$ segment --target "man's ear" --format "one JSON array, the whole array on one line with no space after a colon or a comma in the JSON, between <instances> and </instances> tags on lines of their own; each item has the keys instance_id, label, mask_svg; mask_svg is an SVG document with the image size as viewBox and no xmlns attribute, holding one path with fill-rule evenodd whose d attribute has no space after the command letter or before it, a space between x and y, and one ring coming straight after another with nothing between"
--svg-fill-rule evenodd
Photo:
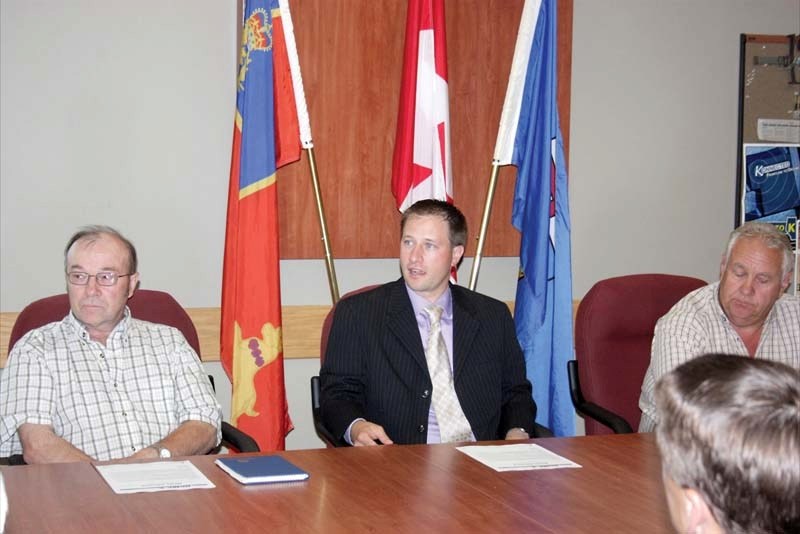
<instances>
[{"instance_id":1,"label":"man's ear","mask_svg":"<svg viewBox=\"0 0 800 534\"><path fill-rule=\"evenodd\" d=\"M458 245L453 247L452 254L451 266L456 267L459 263L465 251L465 247L462 245Z\"/></svg>"},{"instance_id":2,"label":"man's ear","mask_svg":"<svg viewBox=\"0 0 800 534\"><path fill-rule=\"evenodd\" d=\"M701 533L718 532L719 526L703 496L696 490L689 488L683 489L685 521L685 526L688 533Z\"/></svg>"},{"instance_id":3,"label":"man's ear","mask_svg":"<svg viewBox=\"0 0 800 534\"><path fill-rule=\"evenodd\" d=\"M130 299L139 286L139 272L132 274L129 278L128 299Z\"/></svg>"},{"instance_id":4,"label":"man's ear","mask_svg":"<svg viewBox=\"0 0 800 534\"><path fill-rule=\"evenodd\" d=\"M725 270L726 264L726 255L724 252L721 257L720 264L720 271L719 275L720 279L721 279Z\"/></svg>"},{"instance_id":5,"label":"man's ear","mask_svg":"<svg viewBox=\"0 0 800 534\"><path fill-rule=\"evenodd\" d=\"M787 272L782 281L781 288L782 286L782 292L785 292L790 285L792 281L794 272L791 270Z\"/></svg>"}]
</instances>

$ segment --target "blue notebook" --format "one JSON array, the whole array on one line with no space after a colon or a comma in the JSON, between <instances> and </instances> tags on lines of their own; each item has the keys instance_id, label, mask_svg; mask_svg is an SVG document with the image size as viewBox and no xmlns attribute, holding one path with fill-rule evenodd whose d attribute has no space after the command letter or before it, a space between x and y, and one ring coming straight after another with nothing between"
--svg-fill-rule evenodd
<instances>
[{"instance_id":1,"label":"blue notebook","mask_svg":"<svg viewBox=\"0 0 800 534\"><path fill-rule=\"evenodd\" d=\"M274 455L270 456L234 457L220 457L214 462L227 473L242 484L250 484L299 481L309 478L309 474L280 456Z\"/></svg>"}]
</instances>

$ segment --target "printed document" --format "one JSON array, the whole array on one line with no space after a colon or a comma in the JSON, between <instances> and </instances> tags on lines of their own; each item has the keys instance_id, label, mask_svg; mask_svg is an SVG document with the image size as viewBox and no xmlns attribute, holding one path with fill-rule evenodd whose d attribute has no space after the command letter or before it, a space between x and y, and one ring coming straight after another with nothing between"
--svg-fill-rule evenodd
<instances>
[{"instance_id":1,"label":"printed document","mask_svg":"<svg viewBox=\"0 0 800 534\"><path fill-rule=\"evenodd\" d=\"M120 494L206 488L214 488L215 486L200 470L189 461L162 461L146 463L128 463L94 466L116 494Z\"/></svg>"},{"instance_id":2,"label":"printed document","mask_svg":"<svg viewBox=\"0 0 800 534\"><path fill-rule=\"evenodd\" d=\"M510 471L563 468L580 468L580 465L556 454L538 445L532 444L508 444L510 445L482 446L463 446L456 449L497 471Z\"/></svg>"}]
</instances>

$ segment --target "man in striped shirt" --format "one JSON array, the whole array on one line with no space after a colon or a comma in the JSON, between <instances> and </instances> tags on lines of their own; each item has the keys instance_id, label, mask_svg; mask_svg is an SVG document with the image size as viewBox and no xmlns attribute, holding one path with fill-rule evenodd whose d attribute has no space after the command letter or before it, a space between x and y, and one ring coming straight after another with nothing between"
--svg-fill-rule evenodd
<instances>
[{"instance_id":1,"label":"man in striped shirt","mask_svg":"<svg viewBox=\"0 0 800 534\"><path fill-rule=\"evenodd\" d=\"M800 297L784 294L791 283L794 265L794 255L787 236L768 223L747 222L731 233L720 267L720 281L691 292L674 306L656 325L651 352L651 361L643 382L639 405L642 411L639 431L652 431L657 423L653 389L658 379L682 363L706 353L722 353L783 362L795 368L800 368Z\"/></svg>"}]
</instances>

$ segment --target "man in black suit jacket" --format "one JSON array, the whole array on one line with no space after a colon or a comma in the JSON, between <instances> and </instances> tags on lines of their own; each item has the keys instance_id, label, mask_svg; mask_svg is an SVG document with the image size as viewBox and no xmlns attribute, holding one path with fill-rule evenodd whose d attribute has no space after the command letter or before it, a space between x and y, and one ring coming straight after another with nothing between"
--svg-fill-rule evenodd
<instances>
[{"instance_id":1,"label":"man in black suit jacket","mask_svg":"<svg viewBox=\"0 0 800 534\"><path fill-rule=\"evenodd\" d=\"M321 413L324 424L345 442L355 445L438 442L440 434L432 403L432 383L427 364L422 333L429 331L430 325L422 308L433 302L443 307L442 332L448 342L454 386L458 401L476 440L526 439L532 431L536 410L511 315L504 303L449 283L450 270L461 262L466 240L466 221L458 208L441 201L423 200L406 209L401 222L400 264L402 279L343 300L337 306L321 371Z\"/></svg>"}]
</instances>

